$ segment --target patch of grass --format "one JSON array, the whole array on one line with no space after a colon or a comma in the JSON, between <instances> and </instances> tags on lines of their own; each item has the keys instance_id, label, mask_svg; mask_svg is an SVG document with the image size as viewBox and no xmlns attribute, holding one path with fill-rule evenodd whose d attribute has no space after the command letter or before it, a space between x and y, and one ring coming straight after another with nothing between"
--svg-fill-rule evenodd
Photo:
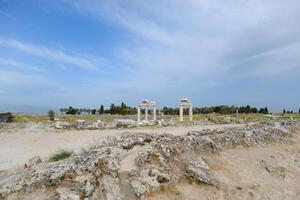
<instances>
[{"instance_id":1,"label":"patch of grass","mask_svg":"<svg viewBox=\"0 0 300 200\"><path fill-rule=\"evenodd\" d=\"M239 117L237 118L249 121L262 122L268 121L270 118L265 116L261 114L257 114L252 113L248 114L239 114Z\"/></svg>"},{"instance_id":2,"label":"patch of grass","mask_svg":"<svg viewBox=\"0 0 300 200\"><path fill-rule=\"evenodd\" d=\"M193 115L193 121L205 121L206 119L206 117L201 115Z\"/></svg>"},{"instance_id":3,"label":"patch of grass","mask_svg":"<svg viewBox=\"0 0 300 200\"><path fill-rule=\"evenodd\" d=\"M58 152L51 156L49 159L50 162L54 162L58 161L63 160L71 156L73 152L65 150L62 150Z\"/></svg>"},{"instance_id":4,"label":"patch of grass","mask_svg":"<svg viewBox=\"0 0 300 200\"><path fill-rule=\"evenodd\" d=\"M290 113L288 114L284 114L284 116L289 117L300 117L300 114L298 113Z\"/></svg>"},{"instance_id":5,"label":"patch of grass","mask_svg":"<svg viewBox=\"0 0 300 200\"><path fill-rule=\"evenodd\" d=\"M168 187L165 185L160 185L160 191L163 192L167 192L168 191Z\"/></svg>"},{"instance_id":6,"label":"patch of grass","mask_svg":"<svg viewBox=\"0 0 300 200\"><path fill-rule=\"evenodd\" d=\"M224 121L222 116L218 114L209 114L208 117L208 121L216 123L221 122L223 122Z\"/></svg>"}]
</instances>

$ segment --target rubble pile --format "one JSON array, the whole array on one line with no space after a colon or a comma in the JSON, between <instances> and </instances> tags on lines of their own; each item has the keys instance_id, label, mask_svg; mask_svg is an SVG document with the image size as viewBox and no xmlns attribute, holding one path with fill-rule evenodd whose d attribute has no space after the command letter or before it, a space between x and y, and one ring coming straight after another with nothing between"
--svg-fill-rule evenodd
<instances>
[{"instance_id":1,"label":"rubble pile","mask_svg":"<svg viewBox=\"0 0 300 200\"><path fill-rule=\"evenodd\" d=\"M276 128L272 125L266 123L240 128L230 128L215 130L205 130L198 132L191 132L186 135L181 136L150 134L126 134L108 139L103 143L77 154L73 154L68 158L55 162L42 162L40 158L36 157L30 160L28 169L20 172L0 174L0 198L8 199L13 196L22 198L28 194L38 191L43 191L48 194L48 199L91 199L105 199L109 200L128 199L138 198L143 199L151 192L158 192L163 188L167 188L177 183L183 178L187 178L199 183L212 185L218 188L227 186L210 169L210 167L206 160L201 156L201 153L212 153L221 151L227 148L233 148L239 146L246 146L263 145L275 142L278 143L286 143L291 142L292 130L281 128ZM126 172L120 171L121 166L121 162L128 153L138 150L135 149L139 147L137 155L134 159L136 169Z\"/></svg>"}]
</instances>

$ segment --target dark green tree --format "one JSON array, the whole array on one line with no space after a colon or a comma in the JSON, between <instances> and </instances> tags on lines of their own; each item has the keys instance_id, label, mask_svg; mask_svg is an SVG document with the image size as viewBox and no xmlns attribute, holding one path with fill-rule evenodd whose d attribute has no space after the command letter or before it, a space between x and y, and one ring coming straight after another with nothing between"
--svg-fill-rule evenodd
<instances>
[{"instance_id":1,"label":"dark green tree","mask_svg":"<svg viewBox=\"0 0 300 200\"><path fill-rule=\"evenodd\" d=\"M67 109L67 110L66 114L75 115L77 114L78 110L74 108L71 106Z\"/></svg>"},{"instance_id":2,"label":"dark green tree","mask_svg":"<svg viewBox=\"0 0 300 200\"><path fill-rule=\"evenodd\" d=\"M104 107L105 106L101 105L99 110L99 114L104 114Z\"/></svg>"},{"instance_id":3,"label":"dark green tree","mask_svg":"<svg viewBox=\"0 0 300 200\"><path fill-rule=\"evenodd\" d=\"M266 106L264 109L264 114L269 114L268 108Z\"/></svg>"},{"instance_id":4,"label":"dark green tree","mask_svg":"<svg viewBox=\"0 0 300 200\"><path fill-rule=\"evenodd\" d=\"M257 113L258 112L257 108L253 107L254 108L251 108L250 112L253 113Z\"/></svg>"},{"instance_id":5,"label":"dark green tree","mask_svg":"<svg viewBox=\"0 0 300 200\"><path fill-rule=\"evenodd\" d=\"M51 121L54 121L55 115L55 114L54 110L49 110L48 112L48 116Z\"/></svg>"},{"instance_id":6,"label":"dark green tree","mask_svg":"<svg viewBox=\"0 0 300 200\"><path fill-rule=\"evenodd\" d=\"M115 104L111 104L110 109L109 113L110 111L110 114L117 114L117 110Z\"/></svg>"}]
</instances>

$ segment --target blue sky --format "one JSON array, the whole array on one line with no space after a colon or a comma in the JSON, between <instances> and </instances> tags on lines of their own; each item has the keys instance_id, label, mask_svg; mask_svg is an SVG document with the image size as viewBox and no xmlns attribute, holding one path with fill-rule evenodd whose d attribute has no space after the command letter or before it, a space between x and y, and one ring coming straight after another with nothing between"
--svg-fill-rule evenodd
<instances>
[{"instance_id":1,"label":"blue sky","mask_svg":"<svg viewBox=\"0 0 300 200\"><path fill-rule=\"evenodd\" d=\"M54 107L62 107L72 105L78 107L97 107L101 104L119 103L123 101L133 106L143 99L157 100L158 105L177 106L180 98L188 96L196 106L205 106L225 104L230 105L253 105L258 107L267 106L274 111L280 111L284 108L297 110L300 106L300 2L296 0L230 0L226 1L220 0L162 0L158 1L128 0L0 0L0 104L28 105Z\"/></svg>"}]
</instances>

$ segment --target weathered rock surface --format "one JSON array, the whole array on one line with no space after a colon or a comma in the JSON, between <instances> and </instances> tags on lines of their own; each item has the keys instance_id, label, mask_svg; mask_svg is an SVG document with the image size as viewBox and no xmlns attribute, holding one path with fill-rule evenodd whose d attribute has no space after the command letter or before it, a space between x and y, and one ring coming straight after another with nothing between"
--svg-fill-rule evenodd
<instances>
[{"instance_id":1,"label":"weathered rock surface","mask_svg":"<svg viewBox=\"0 0 300 200\"><path fill-rule=\"evenodd\" d=\"M180 181L181 178L186 177L191 178L195 181L219 187L226 187L211 170L209 164L202 158L201 154L218 152L224 149L245 146L263 145L275 142L278 143L291 143L289 139L292 135L292 130L276 128L268 124L257 124L259 125L249 126L242 128L229 128L215 131L205 130L198 132L192 132L187 135L182 136L147 134L126 134L112 138L108 138L104 143L85 151L72 155L67 159L56 162L41 162L40 158L36 157L30 160L30 166L28 170L24 172L1 174L0 181L0 193L4 199L12 195L17 195L21 198L26 194L34 192L38 190L45 190L54 191L49 198L68 199L106 199L113 200L126 199L126 196L130 196L135 195L141 199L145 198L150 192L160 191L162 187L170 187ZM124 152L131 152L135 146L139 146L139 152L135 161L136 168L128 172L120 172L120 163L123 159ZM126 190L127 194L124 193L124 180L121 178L125 176L128 180L127 181L131 189Z\"/></svg>"},{"instance_id":2,"label":"weathered rock surface","mask_svg":"<svg viewBox=\"0 0 300 200\"><path fill-rule=\"evenodd\" d=\"M92 124L92 128L97 129L101 129L105 128L105 126L104 122L100 121L102 120L97 120L97 122L95 122Z\"/></svg>"},{"instance_id":3,"label":"weathered rock surface","mask_svg":"<svg viewBox=\"0 0 300 200\"><path fill-rule=\"evenodd\" d=\"M116 127L123 127L134 126L136 125L136 121L135 121L131 119L114 119L113 122L114 123L116 124Z\"/></svg>"},{"instance_id":4,"label":"weathered rock surface","mask_svg":"<svg viewBox=\"0 0 300 200\"><path fill-rule=\"evenodd\" d=\"M186 170L190 177L200 182L220 187L222 186L222 184L209 170L209 168L206 162L200 157L199 158L189 162L186 166Z\"/></svg>"},{"instance_id":5,"label":"weathered rock surface","mask_svg":"<svg viewBox=\"0 0 300 200\"><path fill-rule=\"evenodd\" d=\"M70 129L71 125L71 124L67 122L57 121L55 123L55 128L58 129Z\"/></svg>"},{"instance_id":6,"label":"weathered rock surface","mask_svg":"<svg viewBox=\"0 0 300 200\"><path fill-rule=\"evenodd\" d=\"M85 126L86 120L85 120L80 119L76 120L76 127L77 129L81 129L85 128Z\"/></svg>"}]
</instances>

